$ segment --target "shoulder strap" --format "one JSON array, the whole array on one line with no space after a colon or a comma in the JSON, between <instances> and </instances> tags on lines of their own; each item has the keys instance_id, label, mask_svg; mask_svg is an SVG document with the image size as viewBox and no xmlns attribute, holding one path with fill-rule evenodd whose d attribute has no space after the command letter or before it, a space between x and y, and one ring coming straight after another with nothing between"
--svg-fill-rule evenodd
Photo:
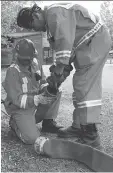
<instances>
[{"instance_id":1,"label":"shoulder strap","mask_svg":"<svg viewBox=\"0 0 113 173\"><path fill-rule=\"evenodd\" d=\"M72 63L75 57L75 55L77 48L78 48L89 39L93 36L95 35L93 34L96 34L101 27L102 27L103 23L99 21L94 27L93 29L92 29L83 36L77 43L78 44L74 43L71 54L70 63Z\"/></svg>"}]
</instances>

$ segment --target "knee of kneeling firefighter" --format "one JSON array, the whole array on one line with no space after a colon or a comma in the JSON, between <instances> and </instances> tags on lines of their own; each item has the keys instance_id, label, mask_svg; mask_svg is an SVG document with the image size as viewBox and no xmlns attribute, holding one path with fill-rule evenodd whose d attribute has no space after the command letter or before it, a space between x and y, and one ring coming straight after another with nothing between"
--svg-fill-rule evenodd
<instances>
[{"instance_id":1,"label":"knee of kneeling firefighter","mask_svg":"<svg viewBox=\"0 0 113 173\"><path fill-rule=\"evenodd\" d=\"M31 136L33 137L30 136L28 139L28 137L23 139L20 139L26 144L32 144L30 145L34 144L37 138L38 137L40 136L35 137Z\"/></svg>"},{"instance_id":2,"label":"knee of kneeling firefighter","mask_svg":"<svg viewBox=\"0 0 113 173\"><path fill-rule=\"evenodd\" d=\"M17 135L21 140L23 143L27 144L31 144L31 145L35 143L36 139L40 136L40 132L37 132L37 134L28 134L26 135L22 133L18 133Z\"/></svg>"}]
</instances>

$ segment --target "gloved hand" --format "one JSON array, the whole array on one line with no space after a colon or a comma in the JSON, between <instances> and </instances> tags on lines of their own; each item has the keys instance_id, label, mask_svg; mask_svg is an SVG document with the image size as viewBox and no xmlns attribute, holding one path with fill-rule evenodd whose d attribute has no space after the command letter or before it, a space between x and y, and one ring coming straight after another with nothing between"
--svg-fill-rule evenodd
<instances>
[{"instance_id":1,"label":"gloved hand","mask_svg":"<svg viewBox=\"0 0 113 173\"><path fill-rule=\"evenodd\" d=\"M66 65L64 68L63 75L65 79L69 76L71 71L73 70L73 66L70 64L71 65Z\"/></svg>"},{"instance_id":2,"label":"gloved hand","mask_svg":"<svg viewBox=\"0 0 113 173\"><path fill-rule=\"evenodd\" d=\"M62 65L60 68L60 65L52 65L49 69L51 73L54 73L58 75L61 75L65 73L66 74L71 74L69 73L73 70L73 66L70 64L68 65Z\"/></svg>"},{"instance_id":3,"label":"gloved hand","mask_svg":"<svg viewBox=\"0 0 113 173\"><path fill-rule=\"evenodd\" d=\"M60 86L62 82L64 82L65 79L63 75L57 75L54 73L52 73L51 76L50 75L47 79L47 81L50 87L56 89L57 90L59 86Z\"/></svg>"},{"instance_id":4,"label":"gloved hand","mask_svg":"<svg viewBox=\"0 0 113 173\"><path fill-rule=\"evenodd\" d=\"M42 104L48 104L52 102L50 101L52 101L50 97L48 97L44 96L43 92L42 94L36 95L34 97L34 102L35 106L38 106L40 102Z\"/></svg>"},{"instance_id":5,"label":"gloved hand","mask_svg":"<svg viewBox=\"0 0 113 173\"><path fill-rule=\"evenodd\" d=\"M40 85L46 84L47 83L46 78L40 80Z\"/></svg>"},{"instance_id":6,"label":"gloved hand","mask_svg":"<svg viewBox=\"0 0 113 173\"><path fill-rule=\"evenodd\" d=\"M62 75L62 74L64 70L65 65L63 64L54 64L56 65L52 65L49 69L52 74L53 72L58 75Z\"/></svg>"},{"instance_id":7,"label":"gloved hand","mask_svg":"<svg viewBox=\"0 0 113 173\"><path fill-rule=\"evenodd\" d=\"M44 87L48 86L47 80L45 83L41 84L40 85L40 89L41 91Z\"/></svg>"},{"instance_id":8,"label":"gloved hand","mask_svg":"<svg viewBox=\"0 0 113 173\"><path fill-rule=\"evenodd\" d=\"M38 81L42 79L41 75L39 75L41 74L37 72L35 73L34 73L36 81Z\"/></svg>"},{"instance_id":9,"label":"gloved hand","mask_svg":"<svg viewBox=\"0 0 113 173\"><path fill-rule=\"evenodd\" d=\"M61 83L65 81L65 80L70 74L70 73L73 69L72 65L70 64L71 65L67 65L63 66L65 65L62 66L63 70L62 72L61 69L59 74L57 73L56 72L56 68L58 71L57 66L58 65L52 65L49 69L51 73L51 77L50 75L47 79L47 81L51 87L51 88L55 88L58 89L58 88L61 84Z\"/></svg>"}]
</instances>

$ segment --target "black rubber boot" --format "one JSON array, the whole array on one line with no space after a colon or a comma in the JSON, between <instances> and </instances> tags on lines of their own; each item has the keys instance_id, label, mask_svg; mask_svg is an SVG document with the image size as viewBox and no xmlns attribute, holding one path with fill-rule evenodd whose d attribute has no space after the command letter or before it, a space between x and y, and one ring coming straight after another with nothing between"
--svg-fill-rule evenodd
<instances>
[{"instance_id":1,"label":"black rubber boot","mask_svg":"<svg viewBox=\"0 0 113 173\"><path fill-rule=\"evenodd\" d=\"M97 124L90 124L86 125L81 125L82 137L81 138L83 143L87 145L89 145L95 148L100 148L101 147L100 144L100 139L96 125Z\"/></svg>"},{"instance_id":2,"label":"black rubber boot","mask_svg":"<svg viewBox=\"0 0 113 173\"><path fill-rule=\"evenodd\" d=\"M69 138L76 137L80 137L81 133L81 129L79 128L75 128L72 126L69 127L65 129L60 129L58 135L58 137L63 138Z\"/></svg>"},{"instance_id":3,"label":"black rubber boot","mask_svg":"<svg viewBox=\"0 0 113 173\"><path fill-rule=\"evenodd\" d=\"M43 119L42 126L42 130L40 131L44 132L53 133L58 133L59 129L63 127L63 126L56 125L58 124L52 119L45 119L44 121Z\"/></svg>"}]
</instances>

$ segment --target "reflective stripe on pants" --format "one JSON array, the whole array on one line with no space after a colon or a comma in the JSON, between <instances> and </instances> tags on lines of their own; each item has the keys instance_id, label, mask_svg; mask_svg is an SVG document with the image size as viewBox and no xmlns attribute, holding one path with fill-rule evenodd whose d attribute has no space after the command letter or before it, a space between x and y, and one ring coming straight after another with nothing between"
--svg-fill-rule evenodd
<instances>
[{"instance_id":1,"label":"reflective stripe on pants","mask_svg":"<svg viewBox=\"0 0 113 173\"><path fill-rule=\"evenodd\" d=\"M73 102L75 109L73 113L73 126L80 126L80 124L85 125L88 123L100 123L99 120L99 116L101 112L101 108L102 90L102 71L104 66L107 59L107 56L110 49L111 44L111 40L109 35L107 31L103 26L96 34L92 40L90 44L84 45L80 48L77 50L74 64L76 68L76 71L73 77L73 90L74 88L73 97Z\"/></svg>"}]
</instances>

